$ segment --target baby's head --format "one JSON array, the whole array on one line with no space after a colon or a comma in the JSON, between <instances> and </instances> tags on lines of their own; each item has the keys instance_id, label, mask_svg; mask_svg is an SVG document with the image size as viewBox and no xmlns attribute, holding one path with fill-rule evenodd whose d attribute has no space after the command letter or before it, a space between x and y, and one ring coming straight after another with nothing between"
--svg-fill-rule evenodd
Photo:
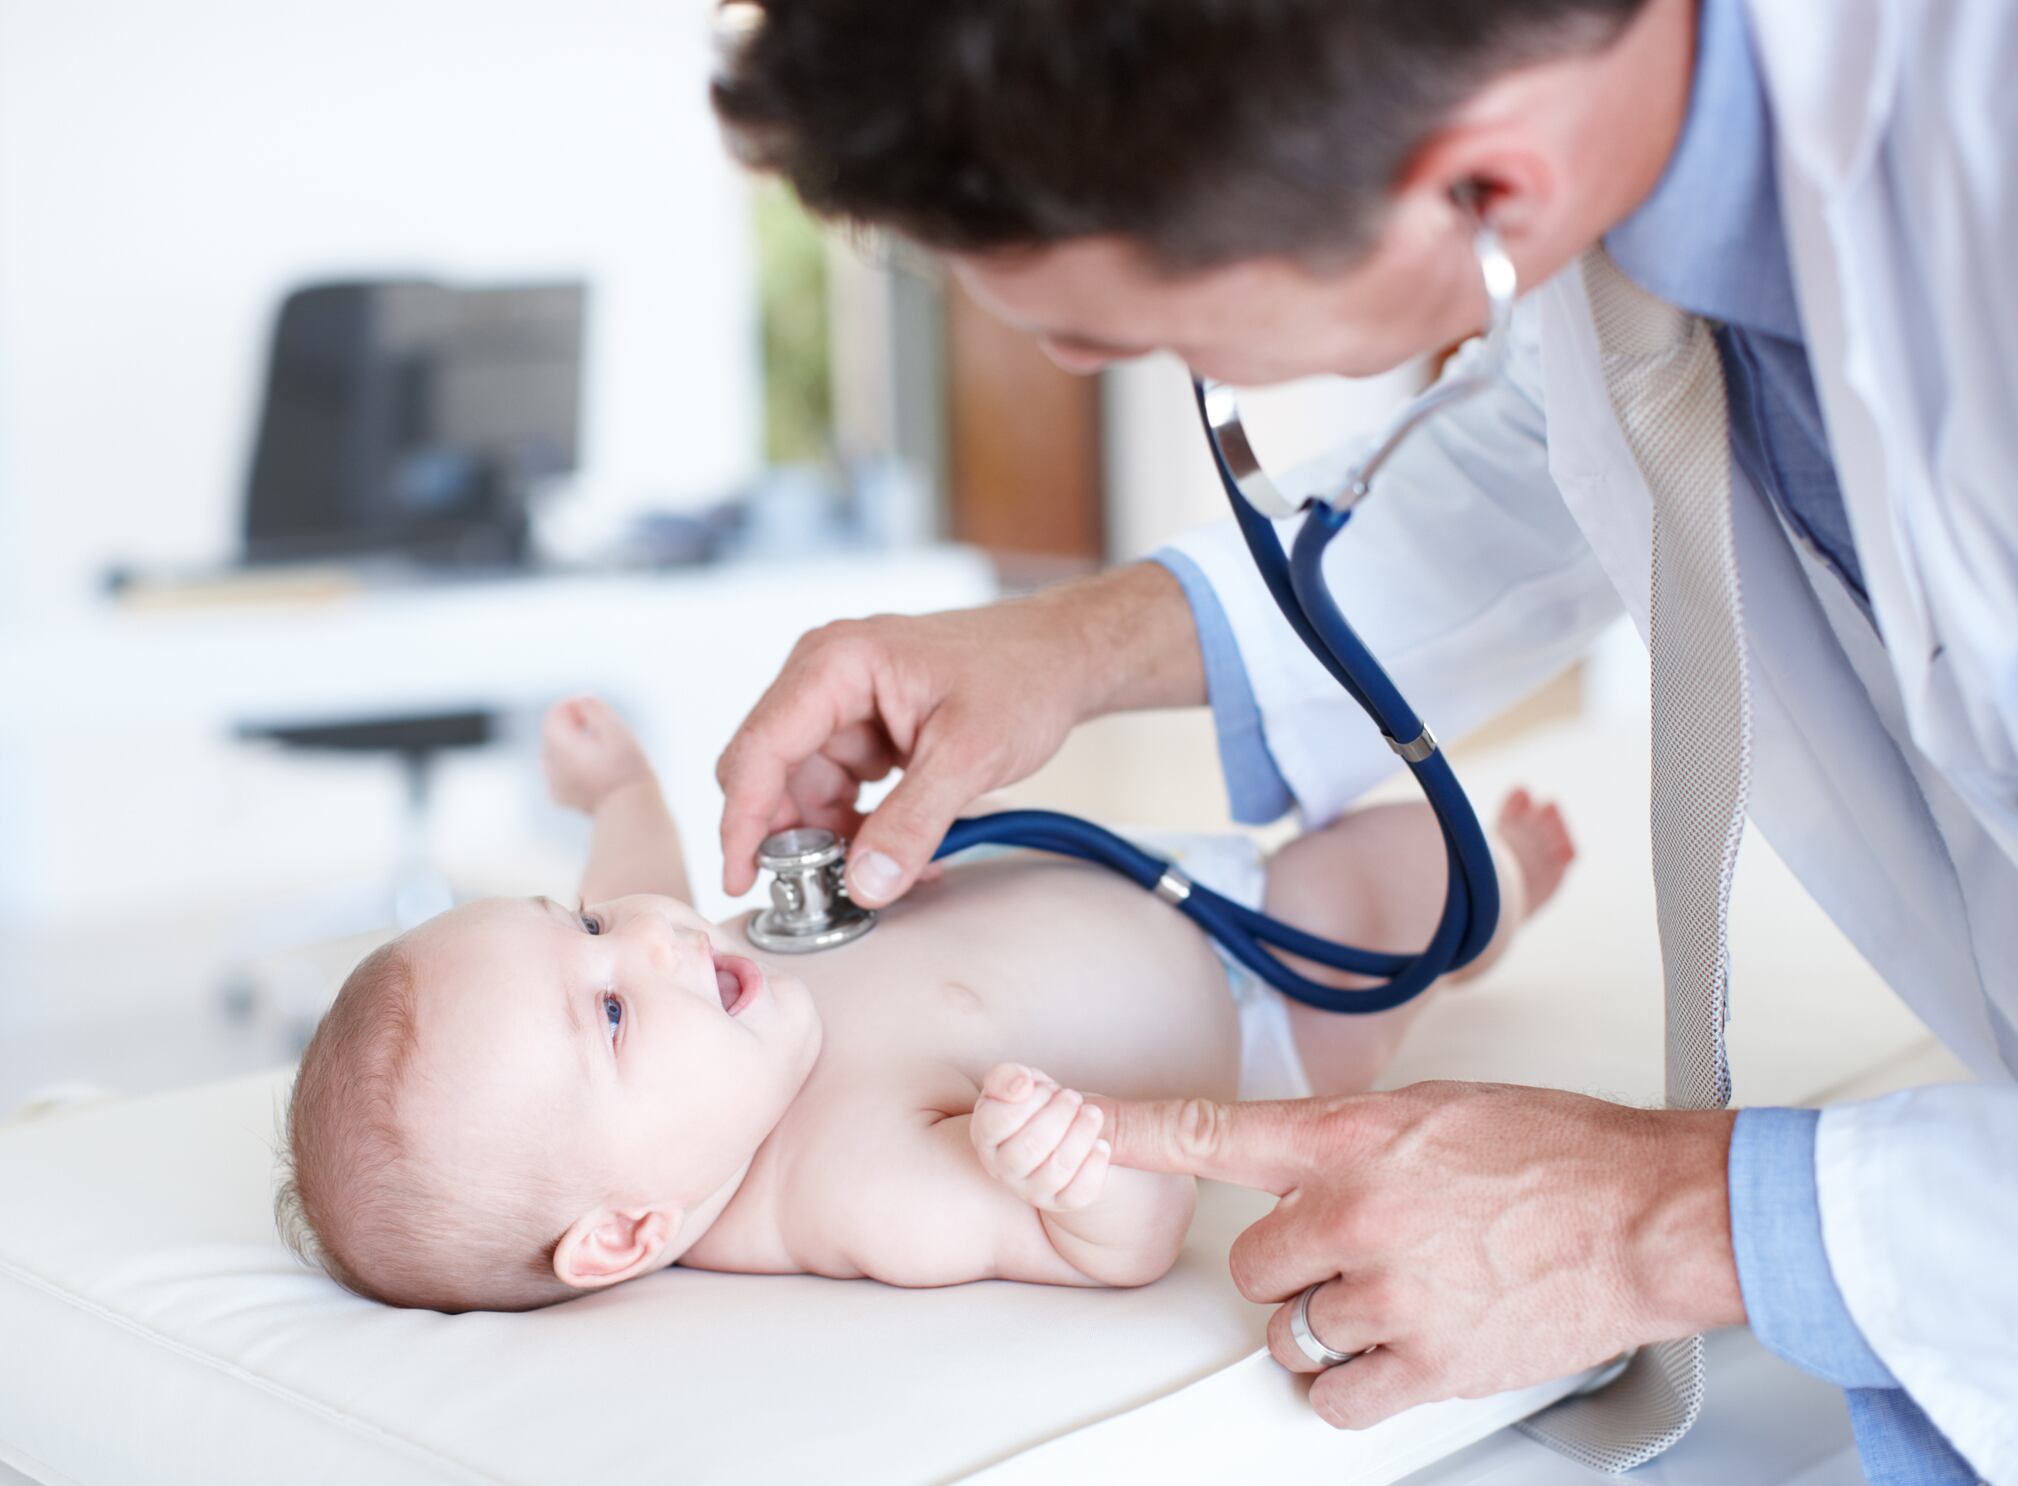
<instances>
[{"instance_id":1,"label":"baby's head","mask_svg":"<svg viewBox=\"0 0 2018 1486\"><path fill-rule=\"evenodd\" d=\"M802 1085L820 1049L820 1020L803 981L727 951L726 935L674 898L639 895L570 909L547 899L489 899L453 909L371 954L352 972L306 1050L292 1096L286 1140L289 1168L276 1205L284 1236L350 1290L393 1304L450 1311L530 1309L665 1267L705 1231Z\"/></svg>"}]
</instances>

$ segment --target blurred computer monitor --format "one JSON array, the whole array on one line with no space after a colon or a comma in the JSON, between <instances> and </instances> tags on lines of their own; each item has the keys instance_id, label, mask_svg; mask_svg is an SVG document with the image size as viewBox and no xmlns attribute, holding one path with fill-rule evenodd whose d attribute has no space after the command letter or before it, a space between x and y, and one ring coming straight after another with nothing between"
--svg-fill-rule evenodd
<instances>
[{"instance_id":1,"label":"blurred computer monitor","mask_svg":"<svg viewBox=\"0 0 2018 1486\"><path fill-rule=\"evenodd\" d=\"M579 283L464 289L422 280L312 284L292 291L281 306L273 338L245 508L245 558L251 563L395 555L430 564L500 564L525 560L528 499L543 482L574 470L577 458L585 288Z\"/></svg>"}]
</instances>

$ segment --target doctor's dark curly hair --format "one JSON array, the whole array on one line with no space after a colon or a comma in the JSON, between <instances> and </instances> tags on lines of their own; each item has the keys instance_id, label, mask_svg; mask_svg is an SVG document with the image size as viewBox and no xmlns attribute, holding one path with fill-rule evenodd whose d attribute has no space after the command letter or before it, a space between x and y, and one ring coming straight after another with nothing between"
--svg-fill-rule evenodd
<instances>
[{"instance_id":1,"label":"doctor's dark curly hair","mask_svg":"<svg viewBox=\"0 0 2018 1486\"><path fill-rule=\"evenodd\" d=\"M811 210L957 252L1039 246L1086 235L1119 234L1138 240L1163 267L1179 271L1261 254L1353 256L1370 242L1387 190L1438 123L1494 76L1525 64L1603 48L1643 6L1644 0L896 0L732 0L721 9L722 59L712 96L733 148L747 164L785 176Z\"/></svg>"}]
</instances>

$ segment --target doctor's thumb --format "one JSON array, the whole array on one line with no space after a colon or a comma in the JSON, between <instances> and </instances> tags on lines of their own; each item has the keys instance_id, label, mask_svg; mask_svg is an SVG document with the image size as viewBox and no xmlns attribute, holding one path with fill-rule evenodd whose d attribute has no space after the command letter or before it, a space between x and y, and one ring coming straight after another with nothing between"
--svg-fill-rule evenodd
<instances>
[{"instance_id":1,"label":"doctor's thumb","mask_svg":"<svg viewBox=\"0 0 2018 1486\"><path fill-rule=\"evenodd\" d=\"M928 865L959 811L977 795L981 789L940 776L922 761L913 763L887 798L862 823L848 851L846 882L849 896L864 907L880 907L904 895Z\"/></svg>"}]
</instances>

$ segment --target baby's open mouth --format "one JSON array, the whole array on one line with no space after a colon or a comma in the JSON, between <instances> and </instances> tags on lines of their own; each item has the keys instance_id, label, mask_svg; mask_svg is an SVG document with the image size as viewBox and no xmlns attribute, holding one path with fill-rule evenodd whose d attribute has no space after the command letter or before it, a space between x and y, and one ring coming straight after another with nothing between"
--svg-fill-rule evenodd
<instances>
[{"instance_id":1,"label":"baby's open mouth","mask_svg":"<svg viewBox=\"0 0 2018 1486\"><path fill-rule=\"evenodd\" d=\"M754 998L762 983L762 972L755 963L746 958L733 955L716 955L713 959L717 980L718 990L724 1010L732 1016L739 1014Z\"/></svg>"}]
</instances>

